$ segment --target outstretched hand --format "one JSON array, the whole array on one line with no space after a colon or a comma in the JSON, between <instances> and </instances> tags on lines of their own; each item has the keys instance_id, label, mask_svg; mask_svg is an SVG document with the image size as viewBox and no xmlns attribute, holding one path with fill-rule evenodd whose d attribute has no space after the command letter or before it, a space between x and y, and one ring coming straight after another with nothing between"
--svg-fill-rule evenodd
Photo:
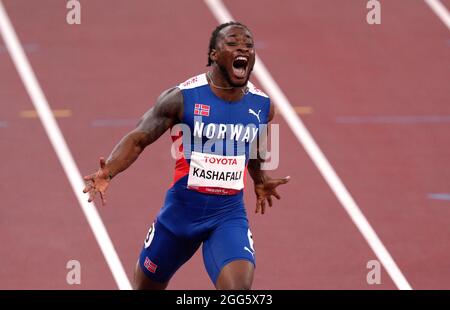
<instances>
[{"instance_id":1,"label":"outstretched hand","mask_svg":"<svg viewBox=\"0 0 450 310\"><path fill-rule=\"evenodd\" d=\"M105 159L102 156L100 159L100 166L99 170L95 173L84 177L86 184L85 189L84 187L83 193L89 193L89 197L88 202L92 202L94 199L97 192L100 194L102 205L106 205L106 199L105 192L109 185L111 179L109 171L106 167Z\"/></svg>"},{"instance_id":2,"label":"outstretched hand","mask_svg":"<svg viewBox=\"0 0 450 310\"><path fill-rule=\"evenodd\" d=\"M261 211L261 215L265 213L266 203L266 199L270 207L272 207L273 203L271 195L278 199L282 197L277 193L276 188L282 184L286 184L290 179L289 175L287 177L280 179L268 179L263 183L255 185L256 203L256 208L255 213Z\"/></svg>"}]
</instances>

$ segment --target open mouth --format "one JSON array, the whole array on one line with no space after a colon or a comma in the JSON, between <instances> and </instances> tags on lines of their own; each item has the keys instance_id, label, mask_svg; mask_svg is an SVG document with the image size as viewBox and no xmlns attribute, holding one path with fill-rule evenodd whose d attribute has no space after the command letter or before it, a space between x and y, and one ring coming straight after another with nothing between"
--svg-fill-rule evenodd
<instances>
[{"instance_id":1,"label":"open mouth","mask_svg":"<svg viewBox=\"0 0 450 310\"><path fill-rule=\"evenodd\" d=\"M247 73L248 58L247 58L243 56L239 56L235 58L232 65L234 75L238 78L241 79L245 78Z\"/></svg>"}]
</instances>

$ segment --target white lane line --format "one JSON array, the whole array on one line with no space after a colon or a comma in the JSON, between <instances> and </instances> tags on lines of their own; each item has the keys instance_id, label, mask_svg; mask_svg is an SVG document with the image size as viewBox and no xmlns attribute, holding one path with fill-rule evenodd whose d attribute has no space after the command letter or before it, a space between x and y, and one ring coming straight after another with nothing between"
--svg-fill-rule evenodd
<instances>
[{"instance_id":1,"label":"white lane line","mask_svg":"<svg viewBox=\"0 0 450 310\"><path fill-rule=\"evenodd\" d=\"M450 14L449 12L443 4L438 0L425 0L426 4L428 4L430 7L434 12L441 20L447 27L450 31Z\"/></svg>"},{"instance_id":2,"label":"white lane line","mask_svg":"<svg viewBox=\"0 0 450 310\"><path fill-rule=\"evenodd\" d=\"M274 80L260 58L257 56L254 72L263 87L271 97L289 126L310 157L340 202L371 248L383 265L395 284L400 289L408 290L412 289L410 285L368 221L367 220L319 147L312 137L280 88ZM220 24L222 23L234 20L229 12L221 0L204 0L207 5Z\"/></svg>"},{"instance_id":3,"label":"white lane line","mask_svg":"<svg viewBox=\"0 0 450 310\"><path fill-rule=\"evenodd\" d=\"M18 72L24 84L54 149L70 183L74 193L84 213L117 284L120 289L131 289L131 285L104 225L99 215L95 206L88 203L87 198L83 194L84 182L73 158L62 134L56 122L48 103L29 62L24 52L1 0L0 1L0 32Z\"/></svg>"}]
</instances>

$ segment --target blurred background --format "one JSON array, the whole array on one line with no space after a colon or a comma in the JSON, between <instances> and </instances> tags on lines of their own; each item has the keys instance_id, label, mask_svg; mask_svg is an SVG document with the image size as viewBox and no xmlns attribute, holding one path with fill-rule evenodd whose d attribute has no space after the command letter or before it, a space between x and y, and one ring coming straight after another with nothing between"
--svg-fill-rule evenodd
<instances>
[{"instance_id":1,"label":"blurred background","mask_svg":"<svg viewBox=\"0 0 450 310\"><path fill-rule=\"evenodd\" d=\"M254 214L255 203L252 182L247 182L245 200L255 243L257 264L253 289L392 289L410 287L417 289L450 289L450 142L450 1L395 0L383 1L349 0L223 0L222 4L235 19L247 25L253 31L258 54L293 108L287 111L274 99L278 108L274 122L280 126L280 160L278 169L268 172L273 177L291 176L291 181L280 189L281 200L263 216ZM7 14L81 175L87 175L97 170L99 157L108 155L115 145L153 104L162 91L206 71L208 45L211 33L219 22L205 1L197 0L80 0L80 23L68 24L76 6L64 0L0 0ZM117 289L118 285L96 239L66 174L13 60L5 38L5 27L3 22L0 44L0 289ZM129 280L148 229L162 205L165 193L172 180L174 161L170 153L170 137L167 133L145 151L132 167L114 179L108 191L108 204L104 207L97 201L97 210ZM347 211L351 203L337 199L335 183L329 184L285 118L293 112L295 116L291 122L304 124L355 202L353 213ZM172 279L168 289L213 289L199 251ZM80 262L81 284L68 284L67 278L72 269L66 263L72 260ZM377 265L367 265L371 261L382 262L377 284L368 281ZM389 253L396 265L387 267L379 253ZM255 74L251 80L271 96L274 89L266 89ZM369 225L354 225L360 209ZM373 247L373 236L378 236L382 246Z\"/></svg>"}]
</instances>

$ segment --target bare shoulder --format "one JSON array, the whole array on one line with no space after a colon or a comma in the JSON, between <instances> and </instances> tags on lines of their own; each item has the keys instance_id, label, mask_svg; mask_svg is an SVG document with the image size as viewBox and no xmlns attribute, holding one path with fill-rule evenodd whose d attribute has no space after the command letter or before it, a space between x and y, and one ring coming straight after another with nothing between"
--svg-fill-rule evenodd
<instances>
[{"instance_id":1,"label":"bare shoulder","mask_svg":"<svg viewBox=\"0 0 450 310\"><path fill-rule=\"evenodd\" d=\"M159 116L172 119L176 123L180 122L182 118L183 112L183 95L181 90L177 87L173 87L168 89L161 93L154 107L155 111L154 112Z\"/></svg>"},{"instance_id":2,"label":"bare shoulder","mask_svg":"<svg viewBox=\"0 0 450 310\"><path fill-rule=\"evenodd\" d=\"M138 130L148 131L154 128L155 124L162 125L166 129L180 122L182 118L183 114L183 96L181 91L178 87L174 87L163 91L156 101L155 105L144 114L141 119L138 125Z\"/></svg>"}]
</instances>

